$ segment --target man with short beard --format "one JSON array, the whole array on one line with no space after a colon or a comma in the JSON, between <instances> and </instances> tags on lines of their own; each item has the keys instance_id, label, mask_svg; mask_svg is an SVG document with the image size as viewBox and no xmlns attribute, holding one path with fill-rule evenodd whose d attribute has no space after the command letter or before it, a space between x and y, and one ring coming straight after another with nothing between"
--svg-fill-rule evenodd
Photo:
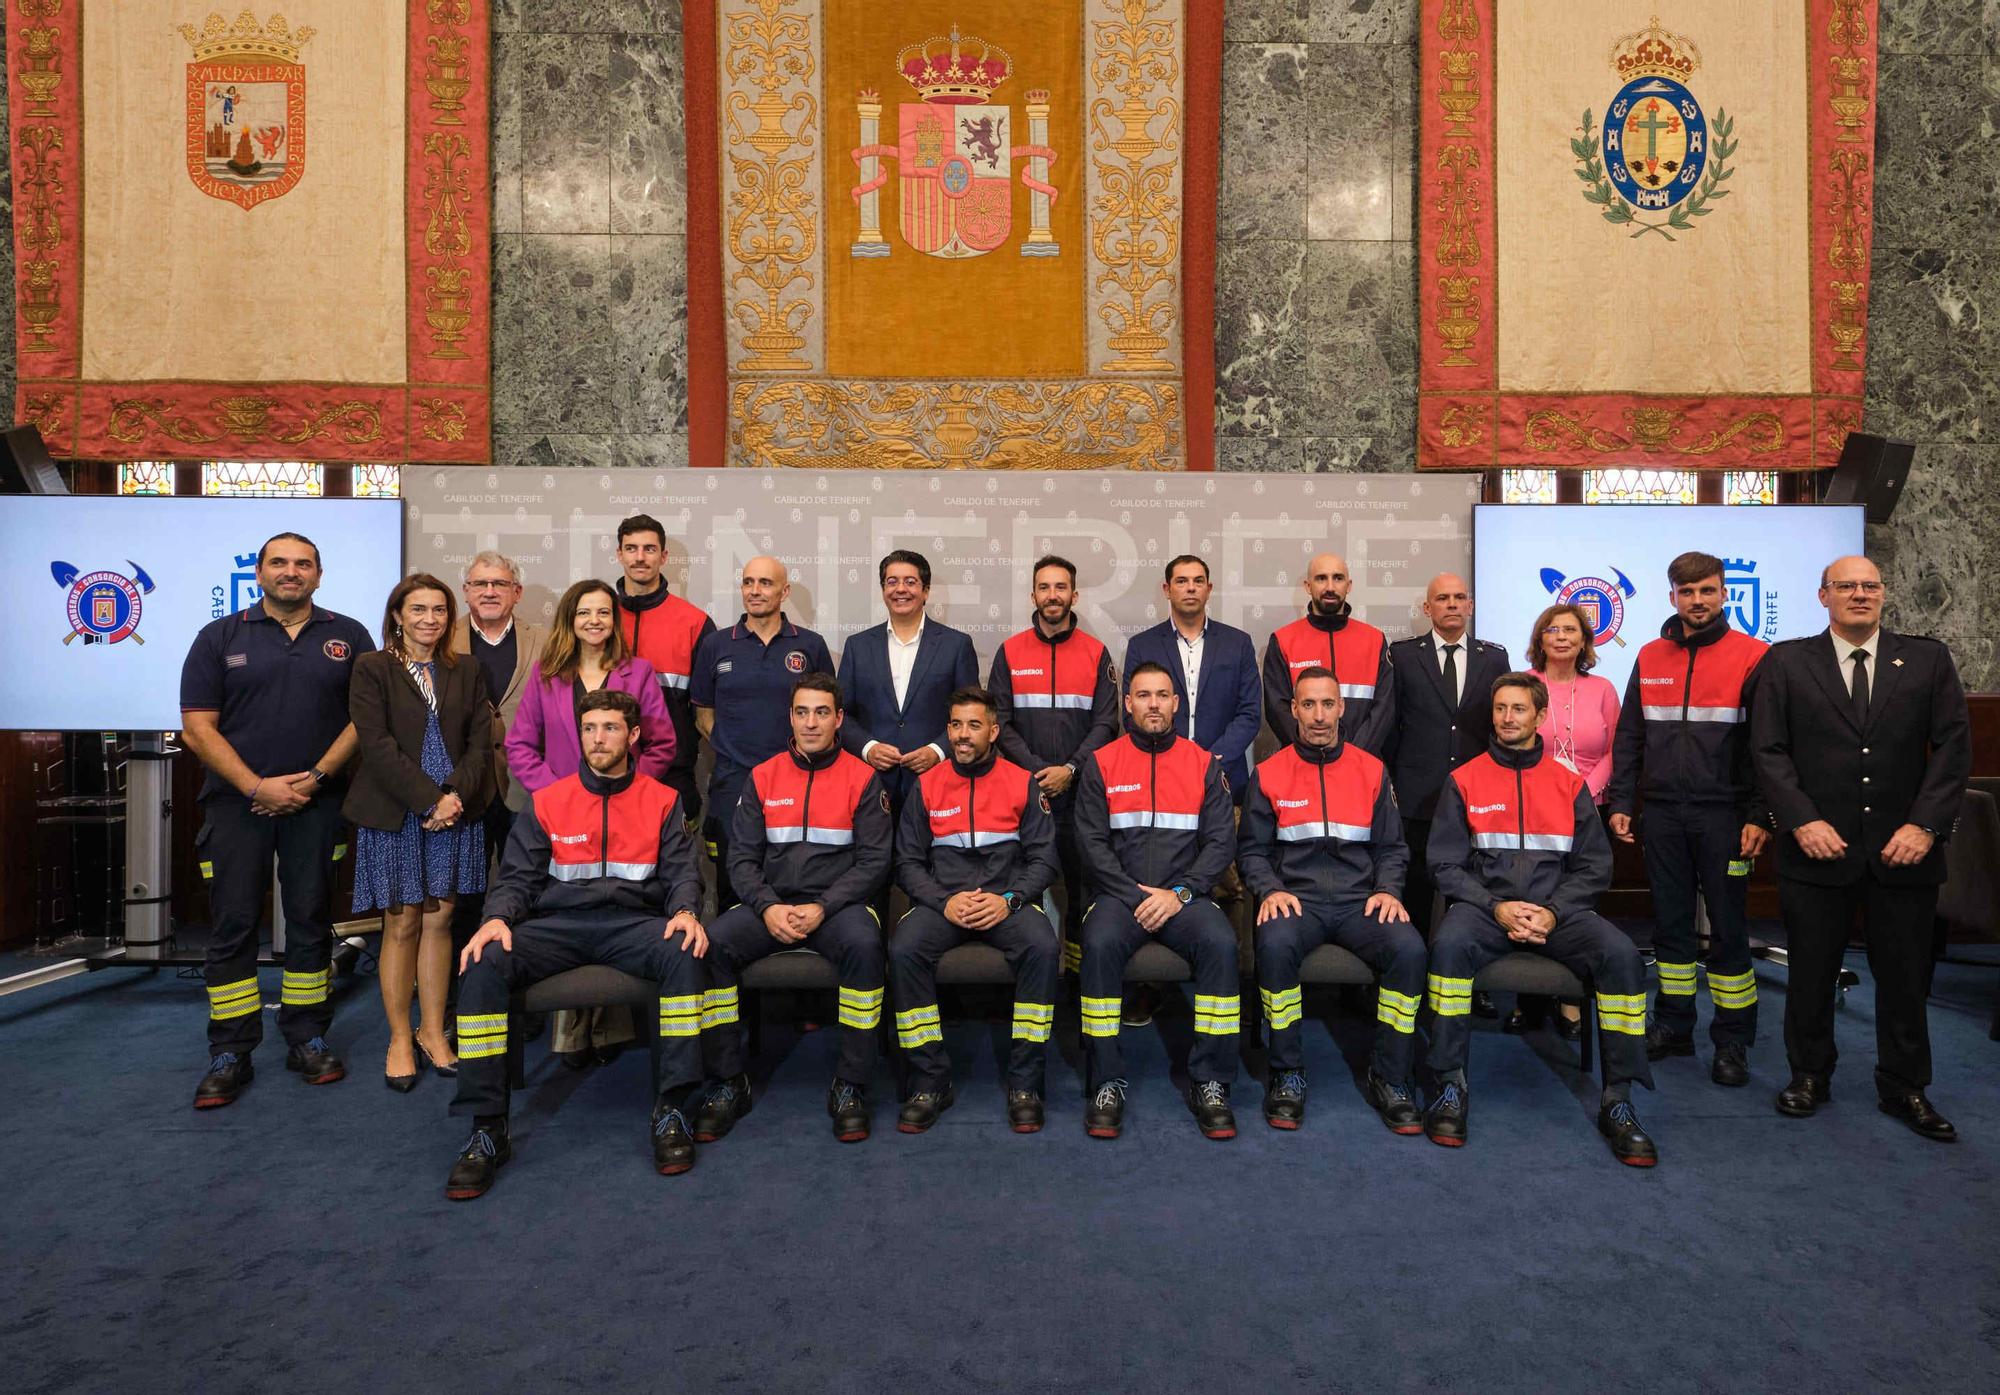
<instances>
[{"instance_id":1,"label":"man with short beard","mask_svg":"<svg viewBox=\"0 0 2000 1395\"><path fill-rule=\"evenodd\" d=\"M1325 667L1336 673L1345 705L1341 738L1379 757L1386 748L1395 717L1394 675L1384 634L1354 615L1348 599L1354 580L1344 557L1328 552L1311 559L1303 585L1309 602L1305 616L1274 631L1266 648L1263 670L1264 713L1272 730L1283 742L1295 741L1297 734L1291 707L1295 675L1308 667Z\"/></svg>"}]
</instances>

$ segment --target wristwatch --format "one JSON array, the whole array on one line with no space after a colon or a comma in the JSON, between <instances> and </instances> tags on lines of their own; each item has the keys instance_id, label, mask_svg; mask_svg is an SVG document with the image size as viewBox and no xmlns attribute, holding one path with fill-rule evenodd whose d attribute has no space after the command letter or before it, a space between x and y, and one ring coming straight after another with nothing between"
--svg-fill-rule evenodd
<instances>
[{"instance_id":1,"label":"wristwatch","mask_svg":"<svg viewBox=\"0 0 2000 1395\"><path fill-rule=\"evenodd\" d=\"M1189 904L1193 898L1193 893L1185 884L1173 886L1172 890L1183 906Z\"/></svg>"},{"instance_id":2,"label":"wristwatch","mask_svg":"<svg viewBox=\"0 0 2000 1395\"><path fill-rule=\"evenodd\" d=\"M1020 893L1011 890L1001 893L1001 898L1011 911L1018 909L1021 898Z\"/></svg>"},{"instance_id":3,"label":"wristwatch","mask_svg":"<svg viewBox=\"0 0 2000 1395\"><path fill-rule=\"evenodd\" d=\"M317 767L313 767L309 772L314 779L317 785L324 785L329 777L325 772Z\"/></svg>"}]
</instances>

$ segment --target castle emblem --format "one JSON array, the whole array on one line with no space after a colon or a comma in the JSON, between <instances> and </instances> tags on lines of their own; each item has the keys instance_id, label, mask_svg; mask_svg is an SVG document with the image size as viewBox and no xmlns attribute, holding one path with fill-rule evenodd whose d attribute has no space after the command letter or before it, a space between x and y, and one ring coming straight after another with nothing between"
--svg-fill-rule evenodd
<instances>
[{"instance_id":1,"label":"castle emblem","mask_svg":"<svg viewBox=\"0 0 2000 1395\"><path fill-rule=\"evenodd\" d=\"M317 32L309 26L292 31L281 14L260 25L252 11L244 10L232 25L213 12L199 30L190 23L178 28L191 47L193 60L186 67L187 166L191 180L203 193L247 209L290 192L304 176L306 160L306 85L299 52Z\"/></svg>"},{"instance_id":2,"label":"castle emblem","mask_svg":"<svg viewBox=\"0 0 2000 1395\"><path fill-rule=\"evenodd\" d=\"M1012 233L1013 161L1023 160L1020 181L1030 192L1030 227L1020 249L1023 256L1059 256L1048 217L1057 193L1046 177L1057 155L1047 144L1050 92L1035 89L1024 94L1029 137L1025 144L1013 144L1014 108L990 101L994 91L1012 75L1012 61L1003 50L976 38L962 36L955 25L949 34L903 48L896 66L922 100L899 104L897 144L878 142L882 103L874 90L863 90L856 104L861 143L851 152L860 180L850 193L859 206L861 229L849 255L859 258L885 258L892 252L880 229L879 191L889 181L885 161L899 162L900 230L905 243L924 254L951 259L976 257L1003 247Z\"/></svg>"},{"instance_id":3,"label":"castle emblem","mask_svg":"<svg viewBox=\"0 0 2000 1395\"><path fill-rule=\"evenodd\" d=\"M81 636L86 646L115 644L129 638L142 647L145 640L136 633L143 614L143 595L154 591L154 584L143 568L128 560L132 576L106 570L85 573L64 561L52 562L50 571L57 585L66 589L65 614L69 629L61 641L65 646Z\"/></svg>"},{"instance_id":4,"label":"castle emblem","mask_svg":"<svg viewBox=\"0 0 2000 1395\"><path fill-rule=\"evenodd\" d=\"M1582 134L1570 142L1585 200L1600 206L1607 223L1631 226L1633 239L1651 233L1675 242L1674 232L1691 230L1729 190L1721 186L1734 174L1727 162L1736 150L1732 119L1719 107L1712 124L1687 83L1702 64L1699 52L1690 41L1662 29L1656 16L1647 29L1625 37L1613 49L1609 63L1622 84L1607 108L1600 133L1588 108L1583 114Z\"/></svg>"}]
</instances>

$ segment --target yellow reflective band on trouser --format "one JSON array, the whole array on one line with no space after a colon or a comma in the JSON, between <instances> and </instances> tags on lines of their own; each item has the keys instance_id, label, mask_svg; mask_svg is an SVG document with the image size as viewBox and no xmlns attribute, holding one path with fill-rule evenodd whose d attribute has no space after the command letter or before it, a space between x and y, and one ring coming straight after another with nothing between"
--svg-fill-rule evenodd
<instances>
[{"instance_id":1,"label":"yellow reflective band on trouser","mask_svg":"<svg viewBox=\"0 0 2000 1395\"><path fill-rule=\"evenodd\" d=\"M880 1024L884 989L863 990L841 987L838 993L838 1021L842 1026L864 1030L873 1029Z\"/></svg>"},{"instance_id":2,"label":"yellow reflective band on trouser","mask_svg":"<svg viewBox=\"0 0 2000 1395\"><path fill-rule=\"evenodd\" d=\"M1081 963L1081 944L1076 940L1065 938L1063 942L1063 969L1067 972L1079 972Z\"/></svg>"},{"instance_id":3,"label":"yellow reflective band on trouser","mask_svg":"<svg viewBox=\"0 0 2000 1395\"><path fill-rule=\"evenodd\" d=\"M699 1036L703 1023L703 994L659 997L659 1036L681 1038Z\"/></svg>"},{"instance_id":4,"label":"yellow reflective band on trouser","mask_svg":"<svg viewBox=\"0 0 2000 1395\"><path fill-rule=\"evenodd\" d=\"M1213 1035L1233 1035L1239 1031L1240 999L1238 995L1219 996L1196 994L1194 1001L1194 1028L1196 1032Z\"/></svg>"},{"instance_id":5,"label":"yellow reflective band on trouser","mask_svg":"<svg viewBox=\"0 0 2000 1395\"><path fill-rule=\"evenodd\" d=\"M942 1040L939 1007L935 1003L897 1012L895 1018L899 1044L907 1049Z\"/></svg>"},{"instance_id":6,"label":"yellow reflective band on trouser","mask_svg":"<svg viewBox=\"0 0 2000 1395\"><path fill-rule=\"evenodd\" d=\"M1298 1024L1302 1018L1302 987L1296 985L1288 989L1274 991L1260 988L1260 1002L1271 1030L1281 1030Z\"/></svg>"},{"instance_id":7,"label":"yellow reflective band on trouser","mask_svg":"<svg viewBox=\"0 0 2000 1395\"><path fill-rule=\"evenodd\" d=\"M1711 1000L1717 1008L1743 1009L1756 1006L1758 999L1754 970L1732 975L1710 973L1708 977Z\"/></svg>"},{"instance_id":8,"label":"yellow reflective band on trouser","mask_svg":"<svg viewBox=\"0 0 2000 1395\"><path fill-rule=\"evenodd\" d=\"M1451 978L1432 973L1427 976L1430 1008L1440 1017L1470 1015L1474 981L1470 978Z\"/></svg>"},{"instance_id":9,"label":"yellow reflective band on trouser","mask_svg":"<svg viewBox=\"0 0 2000 1395\"><path fill-rule=\"evenodd\" d=\"M1081 1026L1084 1036L1111 1037L1118 1035L1122 1010L1122 997L1094 998L1086 996L1081 998Z\"/></svg>"},{"instance_id":10,"label":"yellow reflective band on trouser","mask_svg":"<svg viewBox=\"0 0 2000 1395\"><path fill-rule=\"evenodd\" d=\"M1595 996L1601 1025L1604 1030L1627 1035L1641 1036L1645 1035L1646 1002L1644 994L1621 995L1598 992Z\"/></svg>"},{"instance_id":11,"label":"yellow reflective band on trouser","mask_svg":"<svg viewBox=\"0 0 2000 1395\"><path fill-rule=\"evenodd\" d=\"M706 990L701 996L702 1013L701 1025L704 1029L739 1022L738 990L735 986L723 989Z\"/></svg>"},{"instance_id":12,"label":"yellow reflective band on trouser","mask_svg":"<svg viewBox=\"0 0 2000 1395\"><path fill-rule=\"evenodd\" d=\"M315 1005L324 1002L328 996L331 972L329 968L318 971L302 973L285 971L282 978L281 1000L283 1004L299 1006Z\"/></svg>"},{"instance_id":13,"label":"yellow reflective band on trouser","mask_svg":"<svg viewBox=\"0 0 2000 1395\"><path fill-rule=\"evenodd\" d=\"M255 1013L261 1005L258 980L254 977L227 984L207 987L210 1006L210 1019L225 1020Z\"/></svg>"},{"instance_id":14,"label":"yellow reflective band on trouser","mask_svg":"<svg viewBox=\"0 0 2000 1395\"><path fill-rule=\"evenodd\" d=\"M1696 991L1697 966L1693 963L1675 963L1661 961L1657 964L1661 993L1672 996L1693 996Z\"/></svg>"},{"instance_id":15,"label":"yellow reflective band on trouser","mask_svg":"<svg viewBox=\"0 0 2000 1395\"><path fill-rule=\"evenodd\" d=\"M460 1059L477 1059L504 1054L507 1048L508 1018L506 1014L461 1014L457 1018L458 1035L457 1050Z\"/></svg>"},{"instance_id":16,"label":"yellow reflective band on trouser","mask_svg":"<svg viewBox=\"0 0 2000 1395\"><path fill-rule=\"evenodd\" d=\"M1014 1010L1011 1035L1013 1039L1035 1042L1048 1042L1052 1030L1054 1007L1053 1003L1036 1003L1016 1000Z\"/></svg>"},{"instance_id":17,"label":"yellow reflective band on trouser","mask_svg":"<svg viewBox=\"0 0 2000 1395\"><path fill-rule=\"evenodd\" d=\"M1420 995L1404 994L1382 987L1378 989L1378 1021L1387 1024L1400 1033L1414 1034L1416 1014L1422 1002Z\"/></svg>"}]
</instances>

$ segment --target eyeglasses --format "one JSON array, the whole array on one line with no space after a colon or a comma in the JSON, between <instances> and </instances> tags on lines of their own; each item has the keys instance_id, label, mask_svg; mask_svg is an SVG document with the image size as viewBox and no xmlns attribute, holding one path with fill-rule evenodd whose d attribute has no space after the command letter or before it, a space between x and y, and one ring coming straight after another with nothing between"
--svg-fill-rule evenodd
<instances>
[{"instance_id":1,"label":"eyeglasses","mask_svg":"<svg viewBox=\"0 0 2000 1395\"><path fill-rule=\"evenodd\" d=\"M1552 626L1543 629L1541 633L1544 638L1558 638L1562 637L1581 638L1581 631L1573 626Z\"/></svg>"},{"instance_id":2,"label":"eyeglasses","mask_svg":"<svg viewBox=\"0 0 2000 1395\"><path fill-rule=\"evenodd\" d=\"M507 580L470 580L465 583L468 589L476 591L489 590L504 590L513 588L517 583Z\"/></svg>"},{"instance_id":3,"label":"eyeglasses","mask_svg":"<svg viewBox=\"0 0 2000 1395\"><path fill-rule=\"evenodd\" d=\"M1828 589L1838 594L1845 595L1858 594L1871 596L1882 594L1885 590L1885 584L1879 581L1837 581L1828 583Z\"/></svg>"}]
</instances>

